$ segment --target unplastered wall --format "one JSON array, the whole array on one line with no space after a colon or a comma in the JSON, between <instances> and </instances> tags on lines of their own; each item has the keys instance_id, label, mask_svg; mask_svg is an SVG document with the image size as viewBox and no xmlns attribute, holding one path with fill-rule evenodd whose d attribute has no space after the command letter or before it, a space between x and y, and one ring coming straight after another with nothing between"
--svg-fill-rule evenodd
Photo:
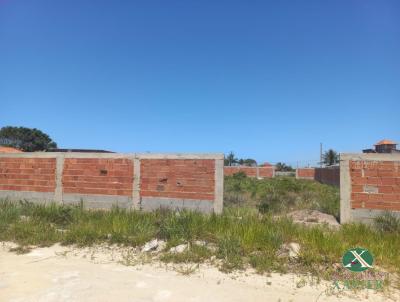
<instances>
[{"instance_id":1,"label":"unplastered wall","mask_svg":"<svg viewBox=\"0 0 400 302\"><path fill-rule=\"evenodd\" d=\"M314 180L319 182L323 184L326 184L335 186L339 186L340 184L340 170L339 166L328 166L330 167L314 168L300 168L296 169L296 178L299 179L305 179Z\"/></svg>"},{"instance_id":2,"label":"unplastered wall","mask_svg":"<svg viewBox=\"0 0 400 302\"><path fill-rule=\"evenodd\" d=\"M36 153L0 154L0 197L15 200L25 199L37 202L82 203L89 208L108 208L114 205L126 208L150 210L161 208L184 208L208 212L221 213L223 201L223 154L125 154L103 153L50 153L34 152Z\"/></svg>"},{"instance_id":3,"label":"unplastered wall","mask_svg":"<svg viewBox=\"0 0 400 302\"><path fill-rule=\"evenodd\" d=\"M315 174L315 169L313 168L297 168L296 171L296 178L299 179L307 179L314 180Z\"/></svg>"},{"instance_id":4,"label":"unplastered wall","mask_svg":"<svg viewBox=\"0 0 400 302\"><path fill-rule=\"evenodd\" d=\"M63 190L64 194L76 193L83 194L94 194L107 195L130 196L132 195L133 170L133 161L125 158L114 159L112 158L66 158L64 162L62 178Z\"/></svg>"},{"instance_id":5,"label":"unplastered wall","mask_svg":"<svg viewBox=\"0 0 400 302\"><path fill-rule=\"evenodd\" d=\"M330 166L326 167L320 168L315 168L315 174L314 179L319 182L325 184L327 184L339 187L340 185L340 167L338 166Z\"/></svg>"},{"instance_id":6,"label":"unplastered wall","mask_svg":"<svg viewBox=\"0 0 400 302\"><path fill-rule=\"evenodd\" d=\"M389 211L395 215L400 217L400 154L341 154L340 159L340 183L341 199L340 203L341 213L341 222L357 221L372 222L374 217L381 214L385 211Z\"/></svg>"},{"instance_id":7,"label":"unplastered wall","mask_svg":"<svg viewBox=\"0 0 400 302\"><path fill-rule=\"evenodd\" d=\"M4 158L0 160L0 190L19 190L42 192L53 192L55 189L55 178L56 160L53 158Z\"/></svg>"},{"instance_id":8,"label":"unplastered wall","mask_svg":"<svg viewBox=\"0 0 400 302\"><path fill-rule=\"evenodd\" d=\"M275 176L275 171L273 166L269 167L258 167L238 166L225 166L224 169L224 175L226 176L230 176L236 173L241 172L245 173L247 177L267 178L271 178Z\"/></svg>"}]
</instances>

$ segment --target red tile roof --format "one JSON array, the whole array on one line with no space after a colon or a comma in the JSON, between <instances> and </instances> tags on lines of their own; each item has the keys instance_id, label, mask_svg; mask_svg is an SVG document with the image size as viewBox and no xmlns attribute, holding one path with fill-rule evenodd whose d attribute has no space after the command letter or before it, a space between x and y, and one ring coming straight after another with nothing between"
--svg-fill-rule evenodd
<instances>
[{"instance_id":1,"label":"red tile roof","mask_svg":"<svg viewBox=\"0 0 400 302\"><path fill-rule=\"evenodd\" d=\"M384 139L380 141L375 144L375 146L380 145L396 145L397 143L393 141L386 139Z\"/></svg>"},{"instance_id":2,"label":"red tile roof","mask_svg":"<svg viewBox=\"0 0 400 302\"><path fill-rule=\"evenodd\" d=\"M0 146L0 153L21 153L24 152L20 150L12 147Z\"/></svg>"}]
</instances>

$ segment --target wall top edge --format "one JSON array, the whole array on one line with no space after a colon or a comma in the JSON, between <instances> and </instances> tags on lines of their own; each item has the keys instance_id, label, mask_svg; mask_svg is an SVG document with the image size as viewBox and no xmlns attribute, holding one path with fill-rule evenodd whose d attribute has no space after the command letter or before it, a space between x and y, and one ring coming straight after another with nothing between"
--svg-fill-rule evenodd
<instances>
[{"instance_id":1,"label":"wall top edge","mask_svg":"<svg viewBox=\"0 0 400 302\"><path fill-rule=\"evenodd\" d=\"M318 170L316 169L320 170L323 169L321 170L328 169L333 169L331 170L335 169L339 169L341 167L338 165L333 165L333 166L317 167L312 169Z\"/></svg>"},{"instance_id":2,"label":"wall top edge","mask_svg":"<svg viewBox=\"0 0 400 302\"><path fill-rule=\"evenodd\" d=\"M386 161L400 161L400 153L389 153L391 154L385 153L340 153L340 159L341 161L348 160L367 160Z\"/></svg>"},{"instance_id":3,"label":"wall top edge","mask_svg":"<svg viewBox=\"0 0 400 302\"><path fill-rule=\"evenodd\" d=\"M119 158L140 159L209 159L220 160L224 159L224 154L220 153L97 153L75 152L25 152L23 153L0 153L0 158L56 158L60 157L67 158L106 158L115 159Z\"/></svg>"},{"instance_id":4,"label":"wall top edge","mask_svg":"<svg viewBox=\"0 0 400 302\"><path fill-rule=\"evenodd\" d=\"M273 166L224 166L224 168L234 168L238 169L247 168L252 168L267 169L272 169L275 167Z\"/></svg>"}]
</instances>

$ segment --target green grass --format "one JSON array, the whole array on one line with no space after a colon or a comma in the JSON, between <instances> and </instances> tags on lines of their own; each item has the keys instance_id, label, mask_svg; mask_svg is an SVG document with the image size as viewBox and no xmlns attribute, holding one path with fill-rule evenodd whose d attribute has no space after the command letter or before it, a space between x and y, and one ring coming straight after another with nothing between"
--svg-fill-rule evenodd
<instances>
[{"instance_id":1,"label":"green grass","mask_svg":"<svg viewBox=\"0 0 400 302\"><path fill-rule=\"evenodd\" d=\"M331 230L324 226L308 227L297 225L287 218L274 218L269 214L261 214L254 208L231 207L226 209L222 215L206 215L194 212L180 212L158 211L150 213L114 209L107 211L84 210L78 207L52 205L48 206L25 203L12 203L0 200L0 241L12 241L18 243L23 251L31 245L46 246L59 242L65 245L74 244L85 246L102 243L115 243L126 246L139 246L154 238L166 240L169 247L188 242L191 248L181 254L162 253L161 260L174 263L201 262L205 261L213 256L217 259L221 269L227 271L253 266L258 272L289 272L309 272L326 278L334 269L334 263L340 263L344 252L349 248L359 246L369 249L374 256L377 265L392 271L400 272L400 237L397 232L391 232L360 224L347 224L337 231ZM281 244L295 242L301 245L299 259L293 259L278 257ZM202 240L216 247L214 251L193 244L197 240Z\"/></svg>"},{"instance_id":2,"label":"green grass","mask_svg":"<svg viewBox=\"0 0 400 302\"><path fill-rule=\"evenodd\" d=\"M225 177L224 190L224 202L225 206L242 206L258 208L262 212L282 213L290 210L305 209L314 209L334 216L339 219L339 210L340 198L339 189L335 187L308 180L299 180L292 177L278 177L259 180L254 178L250 178L241 173L238 173L234 175Z\"/></svg>"},{"instance_id":3,"label":"green grass","mask_svg":"<svg viewBox=\"0 0 400 302\"><path fill-rule=\"evenodd\" d=\"M391 233L395 232L399 233L400 231L400 219L394 215L389 211L388 211L383 214L383 215L376 217L375 222L375 224L376 228L382 232L387 232Z\"/></svg>"},{"instance_id":4,"label":"green grass","mask_svg":"<svg viewBox=\"0 0 400 302\"><path fill-rule=\"evenodd\" d=\"M161 256L161 260L168 263L200 263L205 261L211 257L212 253L207 247L203 246L195 245L191 245L190 248L181 253L171 253L169 252L165 253Z\"/></svg>"}]
</instances>

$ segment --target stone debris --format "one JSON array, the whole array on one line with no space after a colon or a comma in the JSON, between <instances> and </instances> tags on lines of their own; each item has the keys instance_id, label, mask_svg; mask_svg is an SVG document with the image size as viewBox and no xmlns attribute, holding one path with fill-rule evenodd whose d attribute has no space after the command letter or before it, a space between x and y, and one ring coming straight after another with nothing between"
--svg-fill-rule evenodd
<instances>
[{"instance_id":1,"label":"stone debris","mask_svg":"<svg viewBox=\"0 0 400 302\"><path fill-rule=\"evenodd\" d=\"M156 252L160 252L164 250L166 248L167 244L165 241L161 240L159 240L158 243L158 245L156 249Z\"/></svg>"},{"instance_id":2,"label":"stone debris","mask_svg":"<svg viewBox=\"0 0 400 302\"><path fill-rule=\"evenodd\" d=\"M169 252L174 253L181 253L185 251L188 247L187 244L182 244L175 247L172 247L169 251Z\"/></svg>"},{"instance_id":3,"label":"stone debris","mask_svg":"<svg viewBox=\"0 0 400 302\"><path fill-rule=\"evenodd\" d=\"M278 257L286 257L294 259L298 258L300 251L301 247L300 244L293 242L289 243L282 244L278 252Z\"/></svg>"},{"instance_id":4,"label":"stone debris","mask_svg":"<svg viewBox=\"0 0 400 302\"><path fill-rule=\"evenodd\" d=\"M156 239L153 239L145 244L142 248L141 251L143 253L145 252L156 251L158 252L163 250L164 248L165 250L166 245L165 241Z\"/></svg>"},{"instance_id":5,"label":"stone debris","mask_svg":"<svg viewBox=\"0 0 400 302\"><path fill-rule=\"evenodd\" d=\"M331 228L336 229L340 228L340 225L336 219L333 215L326 214L316 210L296 210L298 211L294 211L287 214L288 217L292 218L293 222L303 224L307 226L323 225L327 225Z\"/></svg>"},{"instance_id":6,"label":"stone debris","mask_svg":"<svg viewBox=\"0 0 400 302\"><path fill-rule=\"evenodd\" d=\"M21 215L19 217L20 220L26 222L30 221L30 217L29 216Z\"/></svg>"}]
</instances>

